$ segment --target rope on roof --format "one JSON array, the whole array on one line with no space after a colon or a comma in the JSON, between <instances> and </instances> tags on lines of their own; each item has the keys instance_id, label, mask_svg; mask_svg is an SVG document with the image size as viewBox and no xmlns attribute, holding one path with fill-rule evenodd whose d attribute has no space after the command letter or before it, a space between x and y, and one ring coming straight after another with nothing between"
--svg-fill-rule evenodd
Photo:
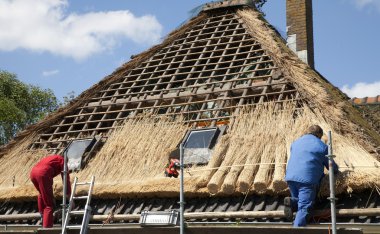
<instances>
[{"instance_id":1,"label":"rope on roof","mask_svg":"<svg viewBox=\"0 0 380 234\"><path fill-rule=\"evenodd\" d=\"M226 166L212 167L208 168L192 169L187 169L186 172L190 174L191 172L195 172L212 170L216 170L220 168L228 168L237 167L252 166L269 165L273 165L277 166L281 165L285 165L288 163L254 163L252 164L239 164ZM347 169L352 168L352 169L357 168L379 168L379 166L377 165L372 166L366 165L355 165L351 166L339 166L339 168L343 169L343 168Z\"/></svg>"}]
</instances>

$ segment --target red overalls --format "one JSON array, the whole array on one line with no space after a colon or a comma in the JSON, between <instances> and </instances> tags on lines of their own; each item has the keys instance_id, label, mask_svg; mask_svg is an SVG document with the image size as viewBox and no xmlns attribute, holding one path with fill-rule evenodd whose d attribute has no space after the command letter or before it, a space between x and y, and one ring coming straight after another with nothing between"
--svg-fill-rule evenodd
<instances>
[{"instance_id":1,"label":"red overalls","mask_svg":"<svg viewBox=\"0 0 380 234\"><path fill-rule=\"evenodd\" d=\"M64 160L63 156L57 155L51 155L44 158L33 167L30 174L30 178L39 193L38 198L38 209L43 217L43 227L48 228L53 226L53 214L54 204L53 187L52 189L53 182L53 178L59 174L61 174L63 179L63 174L60 173L64 170ZM71 193L71 188L69 174L67 176L67 195L69 196Z\"/></svg>"}]
</instances>

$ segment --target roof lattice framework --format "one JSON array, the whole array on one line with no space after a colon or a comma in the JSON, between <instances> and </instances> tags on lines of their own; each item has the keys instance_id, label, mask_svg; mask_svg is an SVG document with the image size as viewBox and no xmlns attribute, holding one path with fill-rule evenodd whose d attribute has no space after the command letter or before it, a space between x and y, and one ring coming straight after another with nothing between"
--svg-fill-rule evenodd
<instances>
[{"instance_id":1,"label":"roof lattice framework","mask_svg":"<svg viewBox=\"0 0 380 234\"><path fill-rule=\"evenodd\" d=\"M84 104L39 135L39 139L33 144L32 148L44 148L50 150L56 150L64 147L70 139L84 138L101 134L106 136L108 132L124 119L146 113L171 116L182 116L186 122L196 125L214 125L220 122L227 122L239 106L246 105L252 105L268 101L281 102L286 100L299 98L295 89L283 76L270 57L257 41L252 38L242 20L235 13L235 9L227 11L210 10L208 17L199 23L187 29L185 33L175 39L168 45L158 50L148 59L144 61L134 68L124 72L124 76L97 92Z\"/></svg>"}]
</instances>

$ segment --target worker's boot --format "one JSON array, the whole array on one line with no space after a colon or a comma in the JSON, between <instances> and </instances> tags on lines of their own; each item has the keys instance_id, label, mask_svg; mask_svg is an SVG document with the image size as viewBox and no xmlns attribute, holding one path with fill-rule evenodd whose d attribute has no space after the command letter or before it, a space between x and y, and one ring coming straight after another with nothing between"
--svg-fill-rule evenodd
<instances>
[{"instance_id":1,"label":"worker's boot","mask_svg":"<svg viewBox=\"0 0 380 234\"><path fill-rule=\"evenodd\" d=\"M285 216L288 221L293 221L293 213L291 197L285 197L284 200L284 206L285 206L284 210Z\"/></svg>"}]
</instances>

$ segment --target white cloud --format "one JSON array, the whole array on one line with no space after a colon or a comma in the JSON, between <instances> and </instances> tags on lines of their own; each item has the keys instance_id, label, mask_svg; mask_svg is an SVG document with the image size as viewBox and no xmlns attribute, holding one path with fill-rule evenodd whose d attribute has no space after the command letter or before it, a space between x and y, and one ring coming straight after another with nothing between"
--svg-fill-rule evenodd
<instances>
[{"instance_id":1,"label":"white cloud","mask_svg":"<svg viewBox=\"0 0 380 234\"><path fill-rule=\"evenodd\" d=\"M59 73L59 70L55 69L57 70L52 70L44 71L42 72L42 76L47 77L55 75Z\"/></svg>"},{"instance_id":2,"label":"white cloud","mask_svg":"<svg viewBox=\"0 0 380 234\"><path fill-rule=\"evenodd\" d=\"M373 6L376 7L380 12L380 0L354 0L355 5L360 8L369 7Z\"/></svg>"},{"instance_id":3,"label":"white cloud","mask_svg":"<svg viewBox=\"0 0 380 234\"><path fill-rule=\"evenodd\" d=\"M121 40L126 38L138 43L148 44L157 43L160 38L162 30L162 26L153 15L148 15L137 17L127 10L119 11L112 11L90 12L83 14L67 13L68 0L0 0L0 50L7 51L12 51L20 48L40 52L49 52L56 55L71 57L77 60L82 60L94 54L114 48Z\"/></svg>"},{"instance_id":4,"label":"white cloud","mask_svg":"<svg viewBox=\"0 0 380 234\"><path fill-rule=\"evenodd\" d=\"M357 83L353 86L351 88L347 85L345 85L340 89L345 93L350 97L353 98L355 97L360 98L367 97L371 97L375 96L380 95L380 81L372 83L362 83L364 82Z\"/></svg>"}]
</instances>

